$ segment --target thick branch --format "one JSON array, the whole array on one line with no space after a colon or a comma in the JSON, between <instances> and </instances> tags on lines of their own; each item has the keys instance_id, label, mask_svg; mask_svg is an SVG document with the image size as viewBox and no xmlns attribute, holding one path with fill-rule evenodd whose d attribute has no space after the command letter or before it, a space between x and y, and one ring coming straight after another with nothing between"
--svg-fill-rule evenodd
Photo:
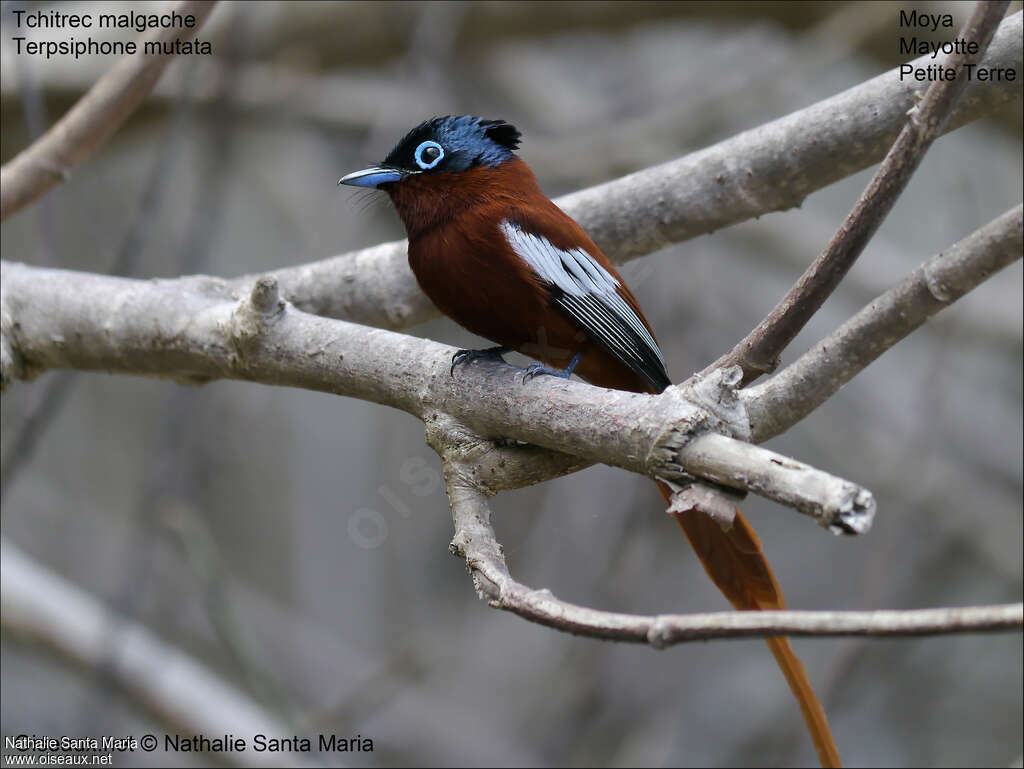
<instances>
[{"instance_id":1,"label":"thick branch","mask_svg":"<svg viewBox=\"0 0 1024 769\"><path fill-rule=\"evenodd\" d=\"M573 460L552 461L551 472L567 472L583 462L601 462L659 478L691 480L714 470L717 481L795 506L834 526L846 513L839 489L856 488L855 497L869 501L869 492L822 473L792 472L795 461L773 454L752 474L735 463L735 445L728 440L695 442L691 439L710 430L744 439L749 430L725 371L654 396L600 389L577 382L542 378L523 384L517 368L481 362L463 366L450 376L451 348L430 341L307 314L281 302L272 278L258 279L240 299L230 295L224 283L210 278L140 281L37 268L3 262L0 295L0 335L12 342L0 374L4 382L48 368L66 367L166 376L194 383L221 377L326 391L395 406L428 422L447 415L484 439L514 439L577 457ZM823 496L807 496L812 488Z\"/></svg>"},{"instance_id":2,"label":"thick branch","mask_svg":"<svg viewBox=\"0 0 1024 769\"><path fill-rule=\"evenodd\" d=\"M4 631L43 643L62 656L90 670L101 670L109 674L120 687L166 722L170 731L210 735L232 734L248 738L257 733L281 737L289 736L292 730L277 722L246 696L183 653L158 639L144 627L114 614L93 597L36 563L6 541L0 543L3 588L0 618ZM230 762L247 766L279 766L280 755L250 751L224 753ZM291 755L289 761L302 761L301 756Z\"/></svg>"},{"instance_id":3,"label":"thick branch","mask_svg":"<svg viewBox=\"0 0 1024 769\"><path fill-rule=\"evenodd\" d=\"M560 198L556 202L583 226L612 261L621 263L670 245L771 212L793 208L811 193L878 162L893 143L916 99L915 83L901 81L897 68L826 100L682 158ZM409 328L439 315L420 289L407 265L406 241L382 244L321 261L274 272L285 297L305 311L385 328ZM973 81L944 130L951 130L1021 99L1019 83ZM985 66L1024 69L1022 62L1022 13L1004 19L984 59ZM924 57L913 62L921 67L934 62ZM237 286L248 285L252 276L238 280ZM528 143L523 156L530 160Z\"/></svg>"},{"instance_id":4,"label":"thick branch","mask_svg":"<svg viewBox=\"0 0 1024 769\"><path fill-rule=\"evenodd\" d=\"M965 67L977 64L983 57L1008 4L1004 2L979 2L959 38L977 43L976 54L954 53L947 56L944 66L955 70L954 78L933 82L920 105L910 111L910 116L877 172L825 249L772 311L731 351L714 363L710 368L742 366L744 385L775 369L780 354L825 302L852 266L892 208L934 140L938 137L968 83Z\"/></svg>"},{"instance_id":5,"label":"thick branch","mask_svg":"<svg viewBox=\"0 0 1024 769\"><path fill-rule=\"evenodd\" d=\"M945 251L930 258L895 286L870 303L843 325L770 380L741 392L740 397L746 403L754 442L761 442L781 433L811 413L868 365L935 314L1022 256L1022 206L1017 206Z\"/></svg>"},{"instance_id":6,"label":"thick branch","mask_svg":"<svg viewBox=\"0 0 1024 769\"><path fill-rule=\"evenodd\" d=\"M117 130L147 96L173 56L138 54L125 56L101 79L55 124L39 139L0 168L0 221L5 219L43 195L52 187L68 178L71 171L91 154ZM191 39L213 8L214 3L207 0L184 0L173 7L174 11L196 17L196 27L189 29L170 27L153 29L140 44L140 52L146 41L172 42L176 39Z\"/></svg>"},{"instance_id":7,"label":"thick branch","mask_svg":"<svg viewBox=\"0 0 1024 769\"><path fill-rule=\"evenodd\" d=\"M534 590L516 581L508 571L501 546L495 539L485 493L476 488L460 463L445 461L446 480L456 532L450 547L452 553L464 558L480 597L494 607L511 612L529 620L564 632L604 639L648 644L658 649L686 641L783 635L818 636L903 636L960 633L1016 629L1024 625L1024 604L895 611L844 612L840 611L765 611L643 616L600 611L561 601L548 590Z\"/></svg>"}]
</instances>

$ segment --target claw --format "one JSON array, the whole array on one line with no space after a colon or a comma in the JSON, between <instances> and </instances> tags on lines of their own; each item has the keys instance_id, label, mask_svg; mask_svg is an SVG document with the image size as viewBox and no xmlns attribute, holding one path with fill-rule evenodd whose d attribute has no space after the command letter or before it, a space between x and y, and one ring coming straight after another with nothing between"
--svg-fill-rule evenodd
<instances>
[{"instance_id":1,"label":"claw","mask_svg":"<svg viewBox=\"0 0 1024 769\"><path fill-rule=\"evenodd\" d=\"M582 357L582 353L578 352L569 364L564 370L559 370L550 368L540 363L532 363L523 370L522 382L524 383L540 375L547 375L554 376L565 379L569 379Z\"/></svg>"},{"instance_id":2,"label":"claw","mask_svg":"<svg viewBox=\"0 0 1024 769\"><path fill-rule=\"evenodd\" d=\"M566 379L570 378L571 372L563 370L552 369L539 363L533 363L523 369L522 381L524 384L528 381L540 375L548 375Z\"/></svg>"},{"instance_id":3,"label":"claw","mask_svg":"<svg viewBox=\"0 0 1024 769\"><path fill-rule=\"evenodd\" d=\"M450 375L454 377L454 371L456 366L476 360L481 359L485 359L496 360L504 363L503 354L508 348L499 346L480 350L466 349L460 349L453 354Z\"/></svg>"}]
</instances>

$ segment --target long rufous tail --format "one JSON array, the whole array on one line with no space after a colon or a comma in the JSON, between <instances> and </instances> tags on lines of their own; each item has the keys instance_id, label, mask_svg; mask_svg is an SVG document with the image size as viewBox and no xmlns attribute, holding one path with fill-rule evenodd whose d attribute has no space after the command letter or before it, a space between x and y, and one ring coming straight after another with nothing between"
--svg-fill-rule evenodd
<instances>
[{"instance_id":1,"label":"long rufous tail","mask_svg":"<svg viewBox=\"0 0 1024 769\"><path fill-rule=\"evenodd\" d=\"M699 512L682 513L675 516L711 579L737 610L769 610L786 608L783 597L772 571L763 553L759 539L752 528L737 509L734 525L726 532L711 517ZM810 683L805 668L784 637L771 637L766 641L799 705L823 767L840 767L841 763L824 711ZM669 502L672 490L663 483L657 483L659 489Z\"/></svg>"}]
</instances>

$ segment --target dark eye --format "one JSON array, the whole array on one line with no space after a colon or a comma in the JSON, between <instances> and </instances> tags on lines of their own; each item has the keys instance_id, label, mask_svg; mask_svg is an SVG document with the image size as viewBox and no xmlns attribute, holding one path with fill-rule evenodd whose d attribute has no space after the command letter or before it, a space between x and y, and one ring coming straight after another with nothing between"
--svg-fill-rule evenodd
<instances>
[{"instance_id":1,"label":"dark eye","mask_svg":"<svg viewBox=\"0 0 1024 769\"><path fill-rule=\"evenodd\" d=\"M428 140L421 143L416 149L414 153L414 160L419 167L424 170L429 170L437 166L444 156L444 150L438 143Z\"/></svg>"}]
</instances>

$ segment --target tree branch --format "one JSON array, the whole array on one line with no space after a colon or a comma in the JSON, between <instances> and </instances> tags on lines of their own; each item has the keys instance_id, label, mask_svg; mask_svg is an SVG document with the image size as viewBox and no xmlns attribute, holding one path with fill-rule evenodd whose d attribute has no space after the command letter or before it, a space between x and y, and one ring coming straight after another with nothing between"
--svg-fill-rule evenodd
<instances>
[{"instance_id":1,"label":"tree branch","mask_svg":"<svg viewBox=\"0 0 1024 769\"><path fill-rule=\"evenodd\" d=\"M894 141L916 100L913 84L902 83L897 68L828 99L684 157L555 200L584 227L613 262L620 263L748 219L797 206L807 195L880 161ZM398 240L273 273L288 300L307 312L393 329L409 328L440 314L419 288L407 264L406 242ZM1021 99L1019 82L971 82L944 130L951 130ZM1022 13L1004 19L983 60L984 66L1024 69L1022 62ZM253 275L237 279L238 288L250 284ZM924 66L932 61L923 57L913 63Z\"/></svg>"},{"instance_id":2,"label":"tree branch","mask_svg":"<svg viewBox=\"0 0 1024 769\"><path fill-rule=\"evenodd\" d=\"M644 616L594 610L560 600L548 590L534 590L516 581L508 571L502 548L494 536L486 494L474 485L470 469L442 447L446 480L455 529L450 552L465 559L479 596L492 606L557 630L602 639L648 644L659 649L685 641L776 636L864 636L883 637L944 634L1017 629L1024 625L1024 604L894 611L788 611L727 612ZM435 448L444 441L434 438Z\"/></svg>"},{"instance_id":3,"label":"tree branch","mask_svg":"<svg viewBox=\"0 0 1024 769\"><path fill-rule=\"evenodd\" d=\"M190 734L291 736L292 730L279 723L246 696L177 649L166 644L143 627L115 614L87 593L39 565L7 541L0 541L3 590L0 594L0 621L5 632L37 641L87 669L107 671L119 686L168 724L170 731L181 731ZM225 759L242 766L280 766L281 755L250 750L224 752ZM301 755L291 754L288 762L304 762Z\"/></svg>"},{"instance_id":4,"label":"tree branch","mask_svg":"<svg viewBox=\"0 0 1024 769\"><path fill-rule=\"evenodd\" d=\"M684 449L686 471L725 486L753 492L813 517L822 526L837 534L862 534L870 529L876 509L876 503L871 493L862 487L771 451L715 433L706 433L691 439ZM734 482L740 476L745 484L741 487Z\"/></svg>"},{"instance_id":5,"label":"tree branch","mask_svg":"<svg viewBox=\"0 0 1024 769\"><path fill-rule=\"evenodd\" d=\"M850 516L848 491L859 501L855 516L874 506L868 491L779 455L749 446L758 459L756 474L736 463L737 445L724 435L745 439L750 429L726 372L717 372L656 396L601 389L577 382L542 378L523 385L519 370L504 364L480 362L460 367L455 376L449 374L452 349L428 340L309 315L281 302L274 279L262 277L239 299L229 293L224 282L209 278L141 281L38 268L4 262L0 264L0 336L14 344L0 371L3 383L47 369L67 367L166 376L193 383L230 378L325 391L391 405L429 422L447 415L484 439L514 439L576 457L552 462L551 471L559 475L586 462L601 462L658 478L689 480L712 473L716 482L766 496L815 516L826 525L839 525ZM719 440L694 441L709 430L724 434ZM509 483L521 483L526 479L515 475Z\"/></svg>"},{"instance_id":6,"label":"tree branch","mask_svg":"<svg viewBox=\"0 0 1024 769\"><path fill-rule=\"evenodd\" d=\"M890 211L928 150L948 120L958 99L967 87L966 66L977 64L983 57L1009 2L979 2L959 38L978 43L975 54L961 52L950 54L943 65L956 71L952 79L935 81L928 89L920 105L910 110L909 117L875 175L825 249L772 311L743 340L708 368L742 366L744 385L775 369L781 353L834 291Z\"/></svg>"},{"instance_id":7,"label":"tree branch","mask_svg":"<svg viewBox=\"0 0 1024 769\"><path fill-rule=\"evenodd\" d=\"M816 409L863 369L932 316L952 303L1003 268L1022 257L1022 206L1017 206L943 252L931 257L890 290L875 299L829 336L818 343L791 365L764 383L741 391L740 397L746 404L754 442L762 442L783 432Z\"/></svg>"},{"instance_id":8,"label":"tree branch","mask_svg":"<svg viewBox=\"0 0 1024 769\"><path fill-rule=\"evenodd\" d=\"M165 55L126 55L101 79L55 124L40 138L0 168L0 222L43 195L52 187L68 178L71 171L110 137L143 101L173 57ZM196 20L196 27L188 30L171 27L154 29L143 38L143 44L147 41L171 42L177 38L191 39L212 10L214 3L207 0L183 0L172 8L183 15L192 14Z\"/></svg>"}]
</instances>

